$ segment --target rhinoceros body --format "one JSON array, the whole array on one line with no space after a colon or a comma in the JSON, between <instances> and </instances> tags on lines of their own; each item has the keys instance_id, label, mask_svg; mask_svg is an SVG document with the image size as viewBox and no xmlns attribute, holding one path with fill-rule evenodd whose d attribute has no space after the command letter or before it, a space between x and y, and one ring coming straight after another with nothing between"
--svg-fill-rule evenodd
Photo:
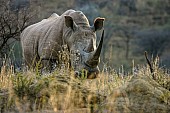
<instances>
[{"instance_id":1,"label":"rhinoceros body","mask_svg":"<svg viewBox=\"0 0 170 113\"><path fill-rule=\"evenodd\" d=\"M70 10L68 10L60 16L56 14L52 14L49 18L43 20L35 24L28 26L21 34L21 43L23 52L23 56L26 64L30 67L34 67L37 62L41 60L41 61L44 66L51 65L50 63L54 60L59 62L59 51L63 51L63 45L67 45L67 46L69 53L74 52L75 54L79 54L80 59L80 62L76 68L74 65L74 60L72 56L70 59L71 64L75 71L79 72L83 69L87 70L89 79L90 78L95 78L97 75L99 71L98 66L99 61L99 57L102 45L103 40L103 36L97 49L96 46L96 32L97 30L101 30L103 27L104 18L96 18L93 25L91 26L90 27L89 22L85 15L80 11Z\"/></svg>"}]
</instances>

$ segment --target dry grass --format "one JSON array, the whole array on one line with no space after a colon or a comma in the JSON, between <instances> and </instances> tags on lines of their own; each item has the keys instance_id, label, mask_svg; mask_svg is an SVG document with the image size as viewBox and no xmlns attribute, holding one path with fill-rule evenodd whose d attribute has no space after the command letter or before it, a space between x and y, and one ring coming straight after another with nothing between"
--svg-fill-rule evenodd
<instances>
[{"instance_id":1,"label":"dry grass","mask_svg":"<svg viewBox=\"0 0 170 113\"><path fill-rule=\"evenodd\" d=\"M36 72L29 71L21 72L14 73L13 66L9 66L4 64L1 69L0 78L0 108L1 112L35 112L64 113L77 113L82 112L86 113L93 112L108 112L106 113L115 112L135 112L139 110L143 113L144 112L153 112L152 110L156 112L165 112L165 113L169 110L167 106L170 106L170 77L168 73L157 67L155 67L155 75L157 79L153 80L148 67L140 67L138 71L134 74L125 77L122 73L118 73L113 70L109 72L102 72L99 78L91 80L84 78L74 78L73 73L66 69L57 69L53 72L49 74L43 75ZM149 107L153 109L146 110L148 101L150 102L150 106L154 102L154 105ZM159 107L159 110L155 109ZM143 98L143 100L140 99Z\"/></svg>"}]
</instances>

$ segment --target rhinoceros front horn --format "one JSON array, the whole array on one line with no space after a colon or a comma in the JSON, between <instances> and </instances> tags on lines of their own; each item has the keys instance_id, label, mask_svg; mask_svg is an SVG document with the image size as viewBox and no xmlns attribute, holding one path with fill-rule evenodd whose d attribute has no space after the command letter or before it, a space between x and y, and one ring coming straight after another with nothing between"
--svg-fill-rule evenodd
<instances>
[{"instance_id":1,"label":"rhinoceros front horn","mask_svg":"<svg viewBox=\"0 0 170 113\"><path fill-rule=\"evenodd\" d=\"M104 30L103 29L101 40L100 38L100 42L96 50L89 54L89 56L86 62L87 65L91 67L96 67L98 65L99 61L99 59L102 47L103 43L104 34Z\"/></svg>"}]
</instances>

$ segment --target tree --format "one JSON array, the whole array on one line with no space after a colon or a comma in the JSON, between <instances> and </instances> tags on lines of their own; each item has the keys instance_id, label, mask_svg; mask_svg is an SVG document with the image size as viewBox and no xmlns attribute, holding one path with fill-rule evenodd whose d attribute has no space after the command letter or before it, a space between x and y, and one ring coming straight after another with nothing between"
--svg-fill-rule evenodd
<instances>
[{"instance_id":1,"label":"tree","mask_svg":"<svg viewBox=\"0 0 170 113\"><path fill-rule=\"evenodd\" d=\"M137 10L136 5L136 0L120 0L119 3L119 8L118 13L121 15L132 15L134 13L135 14Z\"/></svg>"},{"instance_id":2,"label":"tree","mask_svg":"<svg viewBox=\"0 0 170 113\"><path fill-rule=\"evenodd\" d=\"M30 24L30 20L33 16L33 14L27 6L29 6L29 4L24 4L23 6L23 1L21 5L17 0L12 0L8 1L4 0L0 0L1 4L0 2L0 58L2 58L8 53L10 49L10 45L17 40L19 40L19 36L22 31ZM17 4L14 3L17 2Z\"/></svg>"},{"instance_id":3,"label":"tree","mask_svg":"<svg viewBox=\"0 0 170 113\"><path fill-rule=\"evenodd\" d=\"M170 43L170 34L169 29L161 29L163 30L155 29L149 29L151 30L147 30L141 31L137 33L136 32L136 37L138 37L139 38L137 42L138 46L139 46L136 51L138 51L138 52L143 54L144 51L147 51L152 54L154 58L158 55L161 56L162 54L169 45Z\"/></svg>"},{"instance_id":4,"label":"tree","mask_svg":"<svg viewBox=\"0 0 170 113\"><path fill-rule=\"evenodd\" d=\"M119 26L115 31L115 35L121 37L123 42L126 44L124 45L125 51L125 56L126 60L129 59L130 48L131 44L130 46L131 42L131 40L135 38L134 35L136 29L137 31L137 28L136 27L124 25L125 26Z\"/></svg>"}]
</instances>

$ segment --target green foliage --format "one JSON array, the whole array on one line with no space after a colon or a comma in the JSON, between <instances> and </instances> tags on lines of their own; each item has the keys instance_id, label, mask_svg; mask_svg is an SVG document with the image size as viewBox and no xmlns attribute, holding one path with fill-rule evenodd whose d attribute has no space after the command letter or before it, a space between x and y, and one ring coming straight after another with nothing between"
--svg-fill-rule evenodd
<instances>
[{"instance_id":1,"label":"green foliage","mask_svg":"<svg viewBox=\"0 0 170 113\"><path fill-rule=\"evenodd\" d=\"M87 73L88 71L84 69L80 72L82 73L80 75L82 76L78 76L78 79L82 81L86 80L87 78Z\"/></svg>"},{"instance_id":2,"label":"green foliage","mask_svg":"<svg viewBox=\"0 0 170 113\"><path fill-rule=\"evenodd\" d=\"M34 80L32 77L21 75L23 74L18 73L14 78L13 76L12 82L13 80L14 90L18 97L22 98L21 99L25 96L29 96L30 95L34 96L38 93L41 88L42 87L38 84L36 84L35 85Z\"/></svg>"}]
</instances>

